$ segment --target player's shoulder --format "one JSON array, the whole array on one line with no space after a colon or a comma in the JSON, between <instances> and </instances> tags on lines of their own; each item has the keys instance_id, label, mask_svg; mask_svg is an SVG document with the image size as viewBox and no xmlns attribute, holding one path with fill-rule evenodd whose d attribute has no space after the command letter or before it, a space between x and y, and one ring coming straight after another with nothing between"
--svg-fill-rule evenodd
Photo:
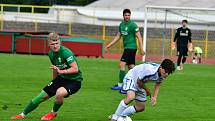
<instances>
[{"instance_id":1,"label":"player's shoulder","mask_svg":"<svg viewBox=\"0 0 215 121\"><path fill-rule=\"evenodd\" d=\"M51 57L55 54L54 53L51 49L48 53L48 56Z\"/></svg>"},{"instance_id":2,"label":"player's shoulder","mask_svg":"<svg viewBox=\"0 0 215 121\"><path fill-rule=\"evenodd\" d=\"M134 20L130 20L130 24L136 26L137 26L136 22Z\"/></svg>"},{"instance_id":3,"label":"player's shoulder","mask_svg":"<svg viewBox=\"0 0 215 121\"><path fill-rule=\"evenodd\" d=\"M186 29L189 31L191 31L191 29L187 27Z\"/></svg>"},{"instance_id":4,"label":"player's shoulder","mask_svg":"<svg viewBox=\"0 0 215 121\"><path fill-rule=\"evenodd\" d=\"M72 51L68 48L64 46L61 46L60 48L60 52L61 52L63 56L70 56L68 55L72 56L71 55L73 56L74 55Z\"/></svg>"},{"instance_id":5,"label":"player's shoulder","mask_svg":"<svg viewBox=\"0 0 215 121\"><path fill-rule=\"evenodd\" d=\"M142 68L146 71L152 75L155 74L160 66L160 64L149 62L147 63L141 64Z\"/></svg>"},{"instance_id":6,"label":"player's shoulder","mask_svg":"<svg viewBox=\"0 0 215 121\"><path fill-rule=\"evenodd\" d=\"M181 27L177 28L177 30L182 30L183 28L184 27Z\"/></svg>"},{"instance_id":7,"label":"player's shoulder","mask_svg":"<svg viewBox=\"0 0 215 121\"><path fill-rule=\"evenodd\" d=\"M147 62L142 65L153 67L161 66L160 65L160 64L152 62Z\"/></svg>"},{"instance_id":8,"label":"player's shoulder","mask_svg":"<svg viewBox=\"0 0 215 121\"><path fill-rule=\"evenodd\" d=\"M124 21L121 21L119 25L120 26L122 26L124 23Z\"/></svg>"},{"instance_id":9,"label":"player's shoulder","mask_svg":"<svg viewBox=\"0 0 215 121\"><path fill-rule=\"evenodd\" d=\"M72 54L72 51L68 48L64 46L61 46L60 49L60 51L65 52L71 52Z\"/></svg>"},{"instance_id":10,"label":"player's shoulder","mask_svg":"<svg viewBox=\"0 0 215 121\"><path fill-rule=\"evenodd\" d=\"M181 31L182 28L180 27L176 29L176 33L177 32Z\"/></svg>"},{"instance_id":11,"label":"player's shoulder","mask_svg":"<svg viewBox=\"0 0 215 121\"><path fill-rule=\"evenodd\" d=\"M136 24L134 20L130 20L130 23L135 24Z\"/></svg>"}]
</instances>

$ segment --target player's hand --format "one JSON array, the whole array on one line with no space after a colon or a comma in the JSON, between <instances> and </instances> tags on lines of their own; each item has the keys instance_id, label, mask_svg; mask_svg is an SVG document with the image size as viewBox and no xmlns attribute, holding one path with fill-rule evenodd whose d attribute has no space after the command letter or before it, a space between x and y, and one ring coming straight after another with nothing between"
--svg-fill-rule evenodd
<instances>
[{"instance_id":1,"label":"player's hand","mask_svg":"<svg viewBox=\"0 0 215 121\"><path fill-rule=\"evenodd\" d=\"M109 52L110 47L108 45L107 47L106 45L105 50L106 53Z\"/></svg>"},{"instance_id":2,"label":"player's hand","mask_svg":"<svg viewBox=\"0 0 215 121\"><path fill-rule=\"evenodd\" d=\"M68 70L60 70L57 66L53 65L52 64L50 68L54 70L59 74L63 74L68 73Z\"/></svg>"},{"instance_id":3,"label":"player's hand","mask_svg":"<svg viewBox=\"0 0 215 121\"><path fill-rule=\"evenodd\" d=\"M145 51L142 49L141 48L140 53L143 57L145 55Z\"/></svg>"},{"instance_id":4,"label":"player's hand","mask_svg":"<svg viewBox=\"0 0 215 121\"><path fill-rule=\"evenodd\" d=\"M151 99L151 92L149 88L145 88L146 94L148 97L149 95Z\"/></svg>"},{"instance_id":5,"label":"player's hand","mask_svg":"<svg viewBox=\"0 0 215 121\"><path fill-rule=\"evenodd\" d=\"M173 43L172 41L171 45L171 49L174 50L176 46L174 41Z\"/></svg>"},{"instance_id":6,"label":"player's hand","mask_svg":"<svg viewBox=\"0 0 215 121\"><path fill-rule=\"evenodd\" d=\"M157 97L156 99L153 95L153 97L151 97L151 106L155 106L157 101Z\"/></svg>"},{"instance_id":7,"label":"player's hand","mask_svg":"<svg viewBox=\"0 0 215 121\"><path fill-rule=\"evenodd\" d=\"M59 74L63 74L64 72L64 71L59 69L57 66L53 65L52 64L50 68L54 70Z\"/></svg>"},{"instance_id":8,"label":"player's hand","mask_svg":"<svg viewBox=\"0 0 215 121\"><path fill-rule=\"evenodd\" d=\"M59 70L59 68L57 66L53 65L51 65L50 68L54 70Z\"/></svg>"},{"instance_id":9,"label":"player's hand","mask_svg":"<svg viewBox=\"0 0 215 121\"><path fill-rule=\"evenodd\" d=\"M191 53L193 51L193 47L192 43L189 43L188 45L188 49Z\"/></svg>"},{"instance_id":10,"label":"player's hand","mask_svg":"<svg viewBox=\"0 0 215 121\"><path fill-rule=\"evenodd\" d=\"M56 66L55 65L51 65L50 68L54 70L58 73L61 74L61 70Z\"/></svg>"}]
</instances>

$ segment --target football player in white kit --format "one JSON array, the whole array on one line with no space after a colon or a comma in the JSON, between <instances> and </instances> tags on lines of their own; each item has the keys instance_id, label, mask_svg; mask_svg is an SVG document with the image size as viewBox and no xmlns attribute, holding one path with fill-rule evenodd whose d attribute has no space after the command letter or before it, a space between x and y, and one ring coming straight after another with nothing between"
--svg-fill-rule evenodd
<instances>
[{"instance_id":1,"label":"football player in white kit","mask_svg":"<svg viewBox=\"0 0 215 121\"><path fill-rule=\"evenodd\" d=\"M152 63L142 64L135 66L133 69L129 70L125 77L123 81L123 90L127 91L126 98L123 99L118 106L117 110L115 112L110 118L111 121L116 121L120 117L125 117L135 113L144 111L145 107L145 103L147 99L146 91L145 90L146 88L145 83L150 82L150 81L155 83L154 90L154 92L151 98L151 106L155 106L157 101L157 97L159 92L161 82L169 75L175 71L175 65L173 61L169 59L164 59L161 64ZM129 106L129 104L134 100L136 101L135 105Z\"/></svg>"}]
</instances>

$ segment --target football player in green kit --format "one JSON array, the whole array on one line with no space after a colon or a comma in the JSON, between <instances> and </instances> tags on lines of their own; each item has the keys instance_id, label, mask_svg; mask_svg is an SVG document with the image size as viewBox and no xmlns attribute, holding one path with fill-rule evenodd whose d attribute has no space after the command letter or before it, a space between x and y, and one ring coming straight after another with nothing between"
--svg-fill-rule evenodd
<instances>
[{"instance_id":1,"label":"football player in green kit","mask_svg":"<svg viewBox=\"0 0 215 121\"><path fill-rule=\"evenodd\" d=\"M138 27L134 21L130 20L131 15L131 11L128 9L124 9L123 12L123 16L124 20L120 23L119 30L117 34L113 40L106 46L106 50L107 50L112 46L119 41L122 36L123 39L124 51L120 61L119 68L119 82L118 84L113 86L111 89L116 90L120 90L122 89L122 85L123 79L126 73L125 72L125 66L128 65L128 69L132 69L135 65L135 59L137 48L136 37L137 37L140 49L141 56L145 54L143 50L142 38ZM123 93L122 90L121 92Z\"/></svg>"},{"instance_id":2,"label":"football player in green kit","mask_svg":"<svg viewBox=\"0 0 215 121\"><path fill-rule=\"evenodd\" d=\"M48 41L50 48L48 55L52 64L50 68L53 70L53 80L46 86L43 89L39 94L39 95L32 99L28 105L25 108L22 113L19 114L11 117L11 119L24 119L27 115L29 113L38 107L39 104L54 96L55 96L55 100L53 108L50 112L43 116L42 116L41 120L51 120L57 116L57 113L60 107L62 106L64 99L70 95L75 94L81 87L81 81L83 80L81 71L76 60L76 58L72 52L67 48L63 46L61 46L60 36L56 33L50 33L48 36Z\"/></svg>"}]
</instances>

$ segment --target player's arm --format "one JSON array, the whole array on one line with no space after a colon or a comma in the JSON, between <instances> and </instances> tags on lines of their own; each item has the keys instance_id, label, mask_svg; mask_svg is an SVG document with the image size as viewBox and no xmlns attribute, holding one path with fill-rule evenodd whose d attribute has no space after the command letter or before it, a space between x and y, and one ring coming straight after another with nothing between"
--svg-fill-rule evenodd
<instances>
[{"instance_id":1,"label":"player's arm","mask_svg":"<svg viewBox=\"0 0 215 121\"><path fill-rule=\"evenodd\" d=\"M145 85L144 80L141 80L139 79L138 78L137 83L138 86L146 91L147 96L150 96L151 99L151 92L149 88Z\"/></svg>"},{"instance_id":2,"label":"player's arm","mask_svg":"<svg viewBox=\"0 0 215 121\"><path fill-rule=\"evenodd\" d=\"M119 31L116 36L114 38L106 47L106 49L108 49L120 40L121 36L121 33Z\"/></svg>"},{"instance_id":3,"label":"player's arm","mask_svg":"<svg viewBox=\"0 0 215 121\"><path fill-rule=\"evenodd\" d=\"M176 42L179 36L179 30L180 32L179 27L176 31L173 42Z\"/></svg>"},{"instance_id":4,"label":"player's arm","mask_svg":"<svg viewBox=\"0 0 215 121\"><path fill-rule=\"evenodd\" d=\"M158 82L157 82L154 87L154 92L152 98L151 97L151 102L152 106L155 106L157 101L158 94L160 89L160 84L162 83Z\"/></svg>"},{"instance_id":5,"label":"player's arm","mask_svg":"<svg viewBox=\"0 0 215 121\"><path fill-rule=\"evenodd\" d=\"M193 48L191 36L192 36L191 30L189 28L188 36L188 40L189 42L188 47L189 51L191 51L192 53Z\"/></svg>"},{"instance_id":6,"label":"player's arm","mask_svg":"<svg viewBox=\"0 0 215 121\"><path fill-rule=\"evenodd\" d=\"M53 69L53 76L52 74L53 78L54 80L56 78L58 74L56 70ZM48 52L48 54L49 58L52 64L54 64L49 54ZM50 68L51 68L51 67L50 66Z\"/></svg>"},{"instance_id":7,"label":"player's arm","mask_svg":"<svg viewBox=\"0 0 215 121\"><path fill-rule=\"evenodd\" d=\"M61 70L57 67L53 65L50 67L54 70L52 71L56 71L58 75L59 74L74 74L79 72L78 66L75 60L74 62L73 62L69 64L70 66L70 68Z\"/></svg>"},{"instance_id":8,"label":"player's arm","mask_svg":"<svg viewBox=\"0 0 215 121\"><path fill-rule=\"evenodd\" d=\"M178 40L179 34L179 30L177 28L173 42L171 44L171 48L174 49L175 49L177 38Z\"/></svg>"},{"instance_id":9,"label":"player's arm","mask_svg":"<svg viewBox=\"0 0 215 121\"><path fill-rule=\"evenodd\" d=\"M56 70L53 69L53 78L54 80L57 76L58 75Z\"/></svg>"},{"instance_id":10,"label":"player's arm","mask_svg":"<svg viewBox=\"0 0 215 121\"><path fill-rule=\"evenodd\" d=\"M141 55L144 55L145 53L143 49L143 44L141 35L139 31L137 32L136 33L136 37L137 37L140 49Z\"/></svg>"},{"instance_id":11,"label":"player's arm","mask_svg":"<svg viewBox=\"0 0 215 121\"><path fill-rule=\"evenodd\" d=\"M70 65L70 68L62 70L58 70L60 71L57 73L62 74L74 74L79 72L78 66L75 60L74 63L73 61Z\"/></svg>"},{"instance_id":12,"label":"player's arm","mask_svg":"<svg viewBox=\"0 0 215 121\"><path fill-rule=\"evenodd\" d=\"M192 37L191 39L192 35L191 30L189 28L188 37L189 43L192 43Z\"/></svg>"}]
</instances>

